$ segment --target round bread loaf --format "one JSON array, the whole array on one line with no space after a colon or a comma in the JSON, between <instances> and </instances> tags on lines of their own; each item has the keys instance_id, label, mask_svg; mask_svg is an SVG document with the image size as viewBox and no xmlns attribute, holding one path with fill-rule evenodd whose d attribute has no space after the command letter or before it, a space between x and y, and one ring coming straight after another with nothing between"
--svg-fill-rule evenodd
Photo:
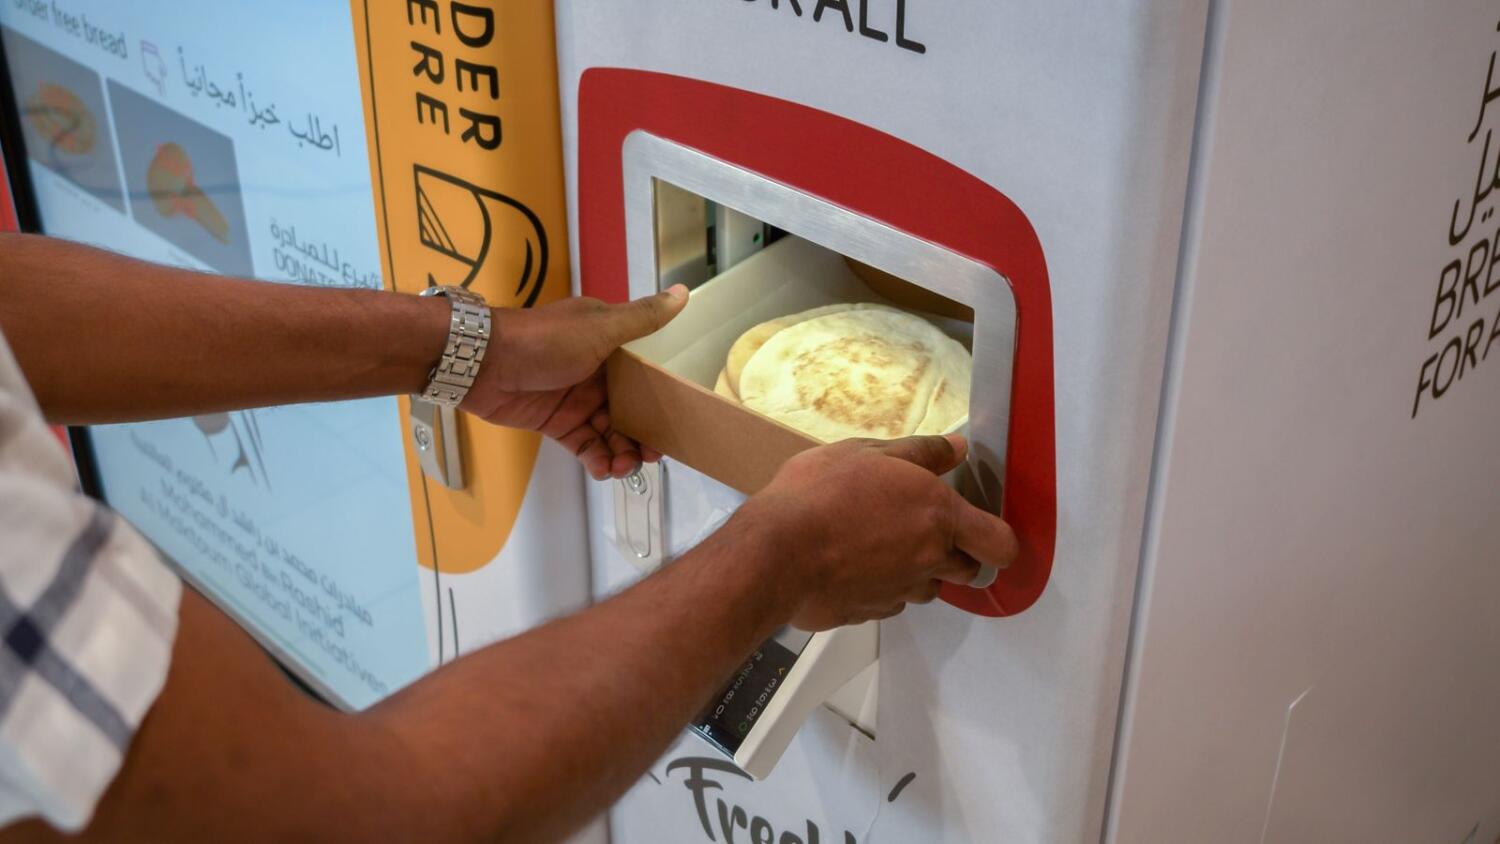
<instances>
[{"instance_id":1,"label":"round bread loaf","mask_svg":"<svg viewBox=\"0 0 1500 844\"><path fill-rule=\"evenodd\" d=\"M718 394L733 401L738 401L738 397L729 385L727 372L727 368L721 371L715 383L714 391Z\"/></svg>"},{"instance_id":2,"label":"round bread loaf","mask_svg":"<svg viewBox=\"0 0 1500 844\"><path fill-rule=\"evenodd\" d=\"M967 413L972 358L964 347L922 318L885 306L869 305L798 319L809 313L786 318L792 321L764 339L742 367L736 392L743 404L826 443L853 437L894 438L917 433L940 433L955 427Z\"/></svg>"},{"instance_id":3,"label":"round bread loaf","mask_svg":"<svg viewBox=\"0 0 1500 844\"><path fill-rule=\"evenodd\" d=\"M842 303L816 308L790 315L772 319L754 326L739 337L729 351L724 372L728 388L733 394L738 394L740 378L745 365L764 343L782 329L819 317L851 310L878 306L859 303Z\"/></svg>"}]
</instances>

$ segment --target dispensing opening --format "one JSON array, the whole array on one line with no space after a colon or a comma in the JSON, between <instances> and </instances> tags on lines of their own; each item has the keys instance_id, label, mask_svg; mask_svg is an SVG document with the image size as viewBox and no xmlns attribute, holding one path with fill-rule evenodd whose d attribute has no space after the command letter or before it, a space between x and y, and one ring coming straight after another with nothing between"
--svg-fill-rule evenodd
<instances>
[{"instance_id":1,"label":"dispensing opening","mask_svg":"<svg viewBox=\"0 0 1500 844\"><path fill-rule=\"evenodd\" d=\"M677 185L663 178L653 178L656 273L658 289L681 283L693 290L784 239L804 240L797 235L770 222ZM843 254L847 267L878 295L899 300L913 309L972 326L974 309L919 284L903 279ZM970 331L955 328L966 335Z\"/></svg>"},{"instance_id":2,"label":"dispensing opening","mask_svg":"<svg viewBox=\"0 0 1500 844\"><path fill-rule=\"evenodd\" d=\"M891 305L924 318L973 353L967 417L958 428L969 435L972 456L959 486L972 501L997 513L1002 509L1017 312L1009 283L993 269L943 247L738 166L638 130L627 137L623 150L627 254L632 296L683 283L696 292L687 312L659 333L627 346L630 352L673 375L714 391L726 366L726 352L743 333L762 322L837 303L859 302Z\"/></svg>"},{"instance_id":3,"label":"dispensing opening","mask_svg":"<svg viewBox=\"0 0 1500 844\"><path fill-rule=\"evenodd\" d=\"M903 371L897 361L906 351L904 343L926 343L931 356L917 354L904 362L923 366L925 386L943 401L929 403L924 414L914 401L905 422L918 427L884 431L844 431L842 437L801 427L801 431L824 441L850 436L900 436L912 433L944 433L966 430L971 377L968 366L973 342L974 309L938 293L817 244L765 220L657 177L653 182L657 287L683 284L693 291L693 313L657 340L642 342L636 347L667 370L754 410L756 402L740 393L740 370L748 364L745 349L757 348L778 331L768 329L769 320L791 326L815 314L845 313L843 319L899 317L907 323L891 327L894 334L866 334L866 342L891 342L887 349L868 349L864 360L881 353L889 366L866 369L853 365L858 353L845 364L822 368L848 375L848 384L820 386L827 396L883 407L879 375Z\"/></svg>"}]
</instances>

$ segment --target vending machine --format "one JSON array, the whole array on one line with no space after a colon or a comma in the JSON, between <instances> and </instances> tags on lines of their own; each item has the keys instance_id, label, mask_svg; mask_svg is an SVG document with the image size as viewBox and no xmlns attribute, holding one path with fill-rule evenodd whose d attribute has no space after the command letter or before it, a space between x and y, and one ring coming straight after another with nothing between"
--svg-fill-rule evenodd
<instances>
[{"instance_id":1,"label":"vending machine","mask_svg":"<svg viewBox=\"0 0 1500 844\"><path fill-rule=\"evenodd\" d=\"M1015 527L1019 560L889 620L814 634L787 628L759 647L614 809L576 840L622 844L1162 841L1493 841L1500 833L1500 551L1496 504L1500 324L1493 198L1500 183L1500 12L1477 0L1427 7L1397 1L1031 0L527 0L219 4L187 14L169 3L18 0L0 7L0 128L22 227L184 266L295 283L394 289L461 283L503 306L527 308L574 293L617 302L686 283L690 304L667 329L623 348L609 363L611 413L619 427L667 456L624 480L590 483L557 445L400 398L259 410L73 432L83 482L143 530L183 573L331 704L358 710L462 653L623 589L706 538L790 456L817 441L742 406L725 355L749 330L813 307L879 307L921 316L973 360L963 422L971 456L946 480Z\"/></svg>"}]
</instances>

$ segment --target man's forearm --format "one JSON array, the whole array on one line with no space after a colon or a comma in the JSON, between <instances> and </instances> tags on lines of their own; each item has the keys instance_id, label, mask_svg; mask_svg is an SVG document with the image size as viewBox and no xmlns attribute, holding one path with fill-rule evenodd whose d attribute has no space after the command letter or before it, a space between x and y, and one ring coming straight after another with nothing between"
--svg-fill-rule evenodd
<instances>
[{"instance_id":1,"label":"man's forearm","mask_svg":"<svg viewBox=\"0 0 1500 844\"><path fill-rule=\"evenodd\" d=\"M0 233L0 327L50 421L77 424L138 420L278 404L420 392L447 339L448 302L374 291L321 289L226 278L164 267L49 238Z\"/></svg>"},{"instance_id":2,"label":"man's forearm","mask_svg":"<svg viewBox=\"0 0 1500 844\"><path fill-rule=\"evenodd\" d=\"M791 617L800 586L788 581L762 531L749 530L742 518L666 569L600 606L467 656L363 715L406 744L415 763L410 787L431 807L433 840L545 841L559 839L616 800L663 751L751 650Z\"/></svg>"},{"instance_id":3,"label":"man's forearm","mask_svg":"<svg viewBox=\"0 0 1500 844\"><path fill-rule=\"evenodd\" d=\"M238 628L194 593L185 595L170 677L85 836L89 840L392 840L536 842L558 840L602 811L641 775L748 653L790 617L802 590L764 536L738 520L662 572L592 609L467 655L362 714L345 717L298 694ZM54 840L45 824L8 828L5 840Z\"/></svg>"}]
</instances>

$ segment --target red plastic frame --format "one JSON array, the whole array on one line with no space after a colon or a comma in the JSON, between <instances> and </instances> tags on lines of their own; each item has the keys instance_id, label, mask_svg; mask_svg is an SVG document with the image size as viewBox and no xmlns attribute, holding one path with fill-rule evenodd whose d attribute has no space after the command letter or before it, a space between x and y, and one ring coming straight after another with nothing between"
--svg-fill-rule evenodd
<instances>
[{"instance_id":1,"label":"red plastic frame","mask_svg":"<svg viewBox=\"0 0 1500 844\"><path fill-rule=\"evenodd\" d=\"M0 232L11 232L18 231L19 225L9 184L9 180L3 156L0 156Z\"/></svg>"},{"instance_id":2,"label":"red plastic frame","mask_svg":"<svg viewBox=\"0 0 1500 844\"><path fill-rule=\"evenodd\" d=\"M627 69L593 68L583 73L579 94L579 222L581 283L585 294L613 302L628 298L622 146L628 133L641 129L786 184L929 241L995 269L1011 282L1019 316L1005 484L1005 516L1020 538L1021 558L986 590L946 587L941 597L961 609L987 616L1013 615L1026 609L1040 596L1050 575L1055 542L1056 504L1052 316L1047 269L1040 242L1024 213L1002 193L948 162L896 138L845 118L787 101L683 77Z\"/></svg>"}]
</instances>

